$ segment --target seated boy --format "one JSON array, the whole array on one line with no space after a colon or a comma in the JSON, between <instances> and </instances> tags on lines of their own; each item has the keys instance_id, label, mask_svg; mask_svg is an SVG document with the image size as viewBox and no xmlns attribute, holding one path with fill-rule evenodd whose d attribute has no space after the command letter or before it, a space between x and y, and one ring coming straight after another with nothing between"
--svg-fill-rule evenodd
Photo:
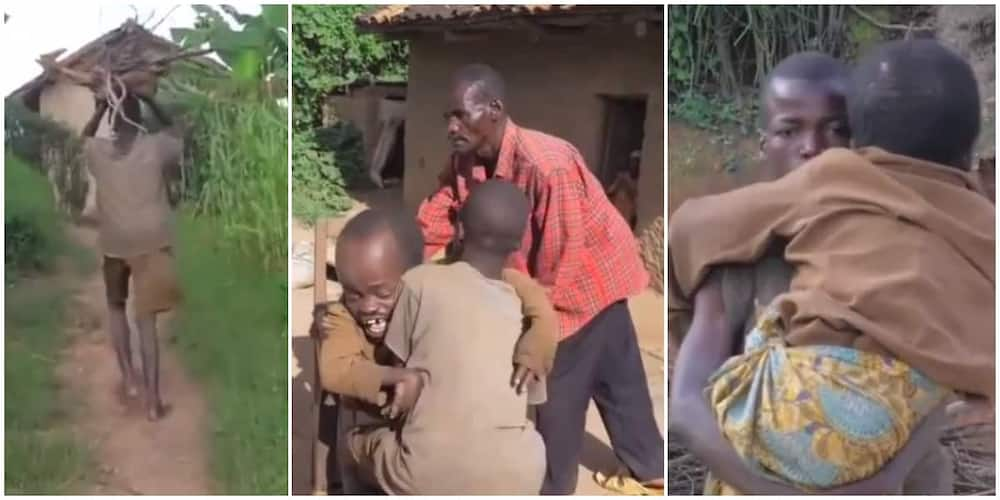
<instances>
[{"instance_id":1,"label":"seated boy","mask_svg":"<svg viewBox=\"0 0 1000 500\"><path fill-rule=\"evenodd\" d=\"M686 203L671 220L670 246L671 290L679 305L687 305L713 265L755 261L779 237L790 241L783 254L795 269L789 292L778 297L762 317L747 342L745 354L726 363L714 377L708 392L721 430L743 460L759 474L807 489L829 488L871 476L901 450L922 418L940 403L951 389L993 397L993 209L967 172L971 148L979 129L979 102L974 78L967 64L934 41L920 40L888 43L863 61L855 73L848 101L852 128L860 151L830 150L782 179ZM682 437L693 439L697 425L673 429ZM945 308L934 308L940 297L963 299Z\"/></svg>"},{"instance_id":2,"label":"seated boy","mask_svg":"<svg viewBox=\"0 0 1000 500\"><path fill-rule=\"evenodd\" d=\"M398 386L391 405L392 413L405 415L399 424L354 429L346 438L351 457L359 472L390 494L538 494L545 471L545 449L542 439L527 416L527 396L511 390L506 380L510 370L510 357L521 334L522 307L512 287L501 279L508 257L519 248L528 217L528 202L513 184L490 180L475 189L460 214L461 249L456 262L444 265L423 265L407 272L383 343L407 368L421 372L417 384Z\"/></svg>"},{"instance_id":3,"label":"seated boy","mask_svg":"<svg viewBox=\"0 0 1000 500\"><path fill-rule=\"evenodd\" d=\"M338 419L338 437L346 431L360 425L380 422L379 409L387 400L386 390L414 375L414 370L391 366L392 358L382 346L382 339L393 309L402 274L422 261L423 240L419 228L413 220L405 216L369 209L349 221L337 241L337 262L345 293L341 303L319 307L315 333L324 339L321 347L319 367L321 381L325 390L341 395ZM527 388L532 405L544 402L544 381L552 364L556 343L556 316L541 287L527 276L506 268L502 275L522 300L524 316L529 327L520 338L514 353L511 383L519 394ZM345 493L360 485L352 483L350 471L344 471Z\"/></svg>"}]
</instances>

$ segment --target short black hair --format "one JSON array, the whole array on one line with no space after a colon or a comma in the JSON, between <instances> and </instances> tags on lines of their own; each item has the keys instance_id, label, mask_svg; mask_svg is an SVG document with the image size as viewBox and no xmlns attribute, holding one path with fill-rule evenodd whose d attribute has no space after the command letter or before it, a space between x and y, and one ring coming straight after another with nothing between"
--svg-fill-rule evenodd
<instances>
[{"instance_id":1,"label":"short black hair","mask_svg":"<svg viewBox=\"0 0 1000 500\"><path fill-rule=\"evenodd\" d=\"M337 239L338 243L350 241L362 241L388 232L397 241L405 270L423 263L424 238L421 230L414 217L401 211L392 211L381 209L366 209L350 219L345 225Z\"/></svg>"},{"instance_id":2,"label":"short black hair","mask_svg":"<svg viewBox=\"0 0 1000 500\"><path fill-rule=\"evenodd\" d=\"M762 128L769 120L768 100L771 95L774 82L781 79L790 80L798 80L822 86L828 91L841 95L847 95L850 76L849 67L841 61L827 54L813 51L794 53L781 61L766 75L760 98L760 112L758 117Z\"/></svg>"},{"instance_id":3,"label":"short black hair","mask_svg":"<svg viewBox=\"0 0 1000 500\"><path fill-rule=\"evenodd\" d=\"M495 69L490 66L485 64L478 63L464 66L455 72L453 79L453 83L465 86L475 86L478 96L483 104L496 100L503 102L505 98L505 84L502 76Z\"/></svg>"},{"instance_id":4,"label":"short black hair","mask_svg":"<svg viewBox=\"0 0 1000 500\"><path fill-rule=\"evenodd\" d=\"M470 193L469 197L459 213L463 228L464 247L475 246L497 256L506 256L519 249L527 222L530 209L528 200L522 191L511 183L499 180L491 179L475 187Z\"/></svg>"},{"instance_id":5,"label":"short black hair","mask_svg":"<svg viewBox=\"0 0 1000 500\"><path fill-rule=\"evenodd\" d=\"M980 130L980 101L976 78L970 65L958 55L933 39L914 39L887 42L875 48L859 62L853 73L851 91L848 97L848 116L856 147L875 146L894 153L932 162L968 169L972 165L959 165L960 161L971 153Z\"/></svg>"}]
</instances>

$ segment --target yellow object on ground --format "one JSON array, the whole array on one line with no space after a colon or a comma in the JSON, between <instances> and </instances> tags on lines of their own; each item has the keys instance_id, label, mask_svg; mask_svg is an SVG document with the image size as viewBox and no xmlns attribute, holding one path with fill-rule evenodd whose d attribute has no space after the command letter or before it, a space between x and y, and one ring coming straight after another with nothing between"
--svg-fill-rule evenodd
<instances>
[{"instance_id":1,"label":"yellow object on ground","mask_svg":"<svg viewBox=\"0 0 1000 500\"><path fill-rule=\"evenodd\" d=\"M655 488L646 486L642 484L633 477L623 474L617 474L609 476L601 472L594 472L594 479L596 483L607 490L620 495L659 496L663 496L664 492L662 488Z\"/></svg>"}]
</instances>

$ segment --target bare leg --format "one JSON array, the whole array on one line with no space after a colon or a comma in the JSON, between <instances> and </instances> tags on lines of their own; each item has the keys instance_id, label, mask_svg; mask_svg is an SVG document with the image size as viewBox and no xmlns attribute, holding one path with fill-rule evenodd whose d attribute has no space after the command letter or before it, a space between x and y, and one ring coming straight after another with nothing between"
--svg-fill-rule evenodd
<instances>
[{"instance_id":1,"label":"bare leg","mask_svg":"<svg viewBox=\"0 0 1000 500\"><path fill-rule=\"evenodd\" d=\"M135 377L135 372L132 365L131 356L130 334L124 306L109 305L109 329L115 354L122 376L122 388L124 397L130 399L138 396L138 389Z\"/></svg>"},{"instance_id":2,"label":"bare leg","mask_svg":"<svg viewBox=\"0 0 1000 500\"><path fill-rule=\"evenodd\" d=\"M139 331L140 345L142 359L144 384L146 393L147 413L147 418L152 421L158 420L165 415L165 408L160 397L159 384L159 362L158 343L156 325L156 314L136 318Z\"/></svg>"}]
</instances>

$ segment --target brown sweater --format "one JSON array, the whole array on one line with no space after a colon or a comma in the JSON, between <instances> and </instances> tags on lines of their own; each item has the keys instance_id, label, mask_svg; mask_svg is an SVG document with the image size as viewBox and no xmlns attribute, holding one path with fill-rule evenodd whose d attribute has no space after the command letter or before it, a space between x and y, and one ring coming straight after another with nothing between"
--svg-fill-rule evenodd
<instances>
[{"instance_id":1,"label":"brown sweater","mask_svg":"<svg viewBox=\"0 0 1000 500\"><path fill-rule=\"evenodd\" d=\"M327 391L358 399L371 404L382 405L386 396L381 392L380 381L386 367L378 363L376 356L376 345L368 341L360 327L343 305L337 303L328 308L320 325L326 336L320 347L319 371L322 386ZM505 281L512 286L522 302L522 313L529 325L516 344L513 361L527 367L544 378L551 369L557 345L558 323L556 314L542 286L528 276L512 269L505 269L503 276Z\"/></svg>"},{"instance_id":2,"label":"brown sweater","mask_svg":"<svg viewBox=\"0 0 1000 500\"><path fill-rule=\"evenodd\" d=\"M777 237L788 239L784 257L795 269L789 292L775 298L787 328L789 345L837 345L893 355L945 386L994 399L995 390L995 287L995 211L974 176L954 169L869 148L856 151L831 149L781 179L686 202L669 221L668 273L668 307L672 326L690 313L692 296L712 265L755 261Z\"/></svg>"}]
</instances>

